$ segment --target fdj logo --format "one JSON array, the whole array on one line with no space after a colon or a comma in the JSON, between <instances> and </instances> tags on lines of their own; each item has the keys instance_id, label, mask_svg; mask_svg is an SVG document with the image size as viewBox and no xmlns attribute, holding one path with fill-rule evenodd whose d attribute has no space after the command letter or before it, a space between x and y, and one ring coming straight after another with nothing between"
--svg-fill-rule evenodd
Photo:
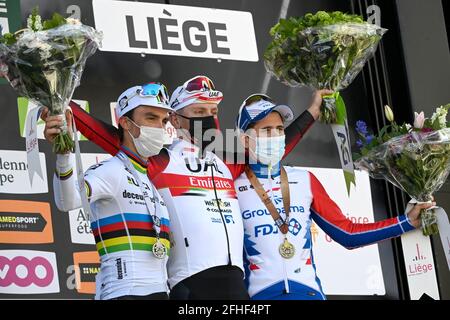
<instances>
[{"instance_id":1,"label":"fdj logo","mask_svg":"<svg viewBox=\"0 0 450 320\"><path fill-rule=\"evenodd\" d=\"M274 224L265 224L256 226L255 227L254 231L255 237L261 236L265 236L271 234L276 234L279 232L278 227ZM301 229L301 224L296 220L297 219L291 218L289 222L289 232L295 236L298 235Z\"/></svg>"},{"instance_id":2,"label":"fdj logo","mask_svg":"<svg viewBox=\"0 0 450 320\"><path fill-rule=\"evenodd\" d=\"M271 234L276 234L278 233L278 229L275 225L267 224L263 224L265 225L261 225L255 226L255 237L258 237L259 235L263 235L263 236Z\"/></svg>"},{"instance_id":3,"label":"fdj logo","mask_svg":"<svg viewBox=\"0 0 450 320\"><path fill-rule=\"evenodd\" d=\"M295 236L299 233L301 229L301 225L300 224L295 218L291 218L289 222L289 232L290 232Z\"/></svg>"},{"instance_id":4,"label":"fdj logo","mask_svg":"<svg viewBox=\"0 0 450 320\"><path fill-rule=\"evenodd\" d=\"M50 262L42 257L35 257L30 260L23 256L18 256L10 260L4 256L0 256L0 287L7 287L14 284L20 287L27 287L33 284L39 287L44 287L48 286L52 283L54 276L54 271ZM26 275L22 273L26 270Z\"/></svg>"}]
</instances>

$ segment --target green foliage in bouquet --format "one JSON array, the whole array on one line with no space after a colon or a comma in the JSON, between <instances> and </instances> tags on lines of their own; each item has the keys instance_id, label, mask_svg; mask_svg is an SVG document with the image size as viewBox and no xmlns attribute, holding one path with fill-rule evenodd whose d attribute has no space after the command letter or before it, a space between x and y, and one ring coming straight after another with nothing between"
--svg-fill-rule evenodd
<instances>
[{"instance_id":1,"label":"green foliage in bouquet","mask_svg":"<svg viewBox=\"0 0 450 320\"><path fill-rule=\"evenodd\" d=\"M327 89L338 91L347 87L353 80L376 49L378 43L386 30L372 24L365 22L361 16L343 13L338 11L332 12L319 11L315 14L308 13L302 17L291 17L287 19L282 19L269 31L273 39L268 46L264 54L265 65L267 70L273 74L280 81L291 86L306 86L316 89ZM335 123L336 117L333 102L322 105L322 114L320 120L326 123Z\"/></svg>"}]
</instances>

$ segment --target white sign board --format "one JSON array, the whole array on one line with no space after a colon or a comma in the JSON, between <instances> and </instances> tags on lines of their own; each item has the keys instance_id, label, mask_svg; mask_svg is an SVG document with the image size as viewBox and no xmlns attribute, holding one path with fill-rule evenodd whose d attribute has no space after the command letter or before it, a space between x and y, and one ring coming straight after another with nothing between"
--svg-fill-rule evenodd
<instances>
[{"instance_id":1,"label":"white sign board","mask_svg":"<svg viewBox=\"0 0 450 320\"><path fill-rule=\"evenodd\" d=\"M28 173L27 155L27 151L22 151L0 150L0 193L25 194L48 193L47 173L45 155L44 153L39 153L41 171L43 175L43 180L38 176L35 177L32 185L31 185Z\"/></svg>"},{"instance_id":2,"label":"white sign board","mask_svg":"<svg viewBox=\"0 0 450 320\"><path fill-rule=\"evenodd\" d=\"M93 0L93 9L96 29L103 32L101 51L140 53L222 59L258 62L258 53L252 15L250 12L164 4L123 1L101 0Z\"/></svg>"}]
</instances>

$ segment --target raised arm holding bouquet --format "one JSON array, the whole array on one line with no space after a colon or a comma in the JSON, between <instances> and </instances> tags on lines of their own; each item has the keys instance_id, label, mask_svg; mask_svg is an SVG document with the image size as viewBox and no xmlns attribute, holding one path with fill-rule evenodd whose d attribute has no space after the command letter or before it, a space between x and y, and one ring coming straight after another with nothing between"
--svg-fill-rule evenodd
<instances>
[{"instance_id":1,"label":"raised arm holding bouquet","mask_svg":"<svg viewBox=\"0 0 450 320\"><path fill-rule=\"evenodd\" d=\"M338 91L346 88L354 79L364 66L366 62L374 53L378 44L386 30L376 25L365 22L361 16L335 12L318 11L315 15L310 13L298 18L281 19L270 31L273 40L266 49L264 56L266 69L284 84L291 86L305 86L315 89L329 89L336 92L332 95L324 98L320 120L325 123L331 124L340 155L341 163L344 173L348 193L351 183L355 183L349 140L347 119L345 104Z\"/></svg>"}]
</instances>

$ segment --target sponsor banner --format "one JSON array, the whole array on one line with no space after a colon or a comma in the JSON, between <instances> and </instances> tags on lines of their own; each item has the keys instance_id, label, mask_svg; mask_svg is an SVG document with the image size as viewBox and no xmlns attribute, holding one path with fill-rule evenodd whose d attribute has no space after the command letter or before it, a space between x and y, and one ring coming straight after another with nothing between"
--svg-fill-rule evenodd
<instances>
[{"instance_id":1,"label":"sponsor banner","mask_svg":"<svg viewBox=\"0 0 450 320\"><path fill-rule=\"evenodd\" d=\"M94 238L91 231L89 222L87 220L86 215L82 207L68 212L69 216L70 226L71 239L73 243L86 244L95 244ZM96 164L111 157L109 154L93 153L86 153L81 155L83 169L86 170L91 166Z\"/></svg>"},{"instance_id":2,"label":"sponsor banner","mask_svg":"<svg viewBox=\"0 0 450 320\"><path fill-rule=\"evenodd\" d=\"M95 251L90 251L88 252L75 252L73 255L75 270L77 290L80 293L90 294L94 294L96 289L95 284L95 277L100 269L100 263L98 253Z\"/></svg>"},{"instance_id":3,"label":"sponsor banner","mask_svg":"<svg viewBox=\"0 0 450 320\"><path fill-rule=\"evenodd\" d=\"M36 294L57 293L60 291L58 278L56 256L54 252L48 252L25 250L0 250L0 292L8 294Z\"/></svg>"},{"instance_id":4,"label":"sponsor banner","mask_svg":"<svg viewBox=\"0 0 450 320\"><path fill-rule=\"evenodd\" d=\"M54 239L53 236L50 203L29 201L5 200L0 200L0 243L53 243Z\"/></svg>"},{"instance_id":5,"label":"sponsor banner","mask_svg":"<svg viewBox=\"0 0 450 320\"><path fill-rule=\"evenodd\" d=\"M20 97L17 99L18 105L19 127L21 137L26 137L25 127L27 117L29 112L38 106L38 105L24 97ZM45 126L45 122L40 118L37 123L37 138L43 140L41 139L45 139L43 134ZM72 100L88 113L90 112L89 102L82 100ZM80 132L77 132L79 140L84 141L88 140Z\"/></svg>"},{"instance_id":6,"label":"sponsor banner","mask_svg":"<svg viewBox=\"0 0 450 320\"><path fill-rule=\"evenodd\" d=\"M70 224L71 239L73 243L86 244L95 244L95 240L91 230L89 222L87 220L86 215L82 207L68 212L69 216Z\"/></svg>"},{"instance_id":7,"label":"sponsor banner","mask_svg":"<svg viewBox=\"0 0 450 320\"><path fill-rule=\"evenodd\" d=\"M41 171L43 175L43 180L38 176L34 177L32 186L28 174L27 155L27 151L22 151L0 150L0 193L25 194L48 193L47 173L45 155L44 153L39 153Z\"/></svg>"},{"instance_id":8,"label":"sponsor banner","mask_svg":"<svg viewBox=\"0 0 450 320\"><path fill-rule=\"evenodd\" d=\"M252 14L248 12L197 7L125 1L93 0L93 9L96 29L102 31L104 36L100 50L104 51L140 53L210 58L258 62L258 54Z\"/></svg>"},{"instance_id":9,"label":"sponsor banner","mask_svg":"<svg viewBox=\"0 0 450 320\"><path fill-rule=\"evenodd\" d=\"M378 248L376 244L352 250L347 249L335 242L314 223L312 223L311 230L313 245L313 253L318 275L321 280L322 286L325 294L332 295L385 295L385 289ZM357 223L367 223L374 222L374 218L369 177L366 172L356 171L356 186L349 197L345 188L341 188L345 183L341 169L308 168L303 168L313 173L323 185L329 195L337 204L348 219Z\"/></svg>"}]
</instances>

